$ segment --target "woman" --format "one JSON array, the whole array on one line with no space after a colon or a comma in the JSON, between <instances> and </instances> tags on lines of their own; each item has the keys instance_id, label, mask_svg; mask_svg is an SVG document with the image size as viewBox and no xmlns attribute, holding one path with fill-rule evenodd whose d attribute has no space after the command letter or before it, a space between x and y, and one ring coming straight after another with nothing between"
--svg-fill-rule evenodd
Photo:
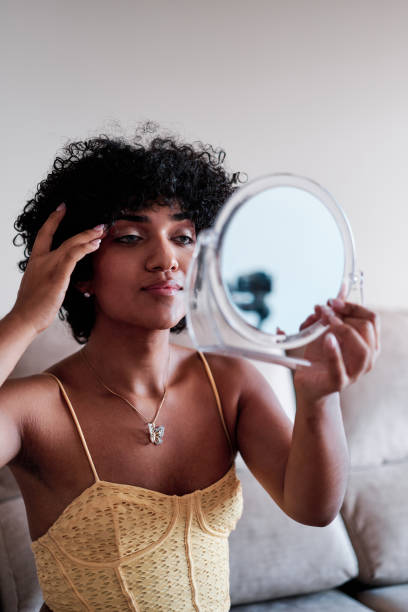
<instances>
[{"instance_id":1,"label":"woman","mask_svg":"<svg viewBox=\"0 0 408 612\"><path fill-rule=\"evenodd\" d=\"M241 514L241 488L233 466L238 449L252 472L285 513L300 522L318 526L331 522L340 509L347 481L348 457L337 393L371 368L379 347L376 315L362 307L337 300L318 308L306 324L319 317L331 327L305 351L313 366L295 372L297 411L293 429L270 387L257 370L244 360L200 353L170 344L170 332L184 328L184 286L198 231L209 225L237 182L223 167L224 155L208 147L179 144L175 140L155 138L147 146L102 137L69 145L15 224L26 245L25 272L14 308L0 323L0 466L9 463L24 496L38 572L46 603L51 610L229 610L227 537ZM47 373L4 382L24 350L37 335L49 326L61 306L77 340L86 347L51 367Z\"/></svg>"}]
</instances>

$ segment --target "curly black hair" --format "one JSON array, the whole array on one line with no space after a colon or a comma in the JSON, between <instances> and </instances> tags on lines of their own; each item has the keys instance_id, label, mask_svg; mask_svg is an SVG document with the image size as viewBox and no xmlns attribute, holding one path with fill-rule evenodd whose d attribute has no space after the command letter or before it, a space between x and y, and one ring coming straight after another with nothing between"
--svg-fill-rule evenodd
<instances>
[{"instance_id":1,"label":"curly black hair","mask_svg":"<svg viewBox=\"0 0 408 612\"><path fill-rule=\"evenodd\" d=\"M153 136L149 142L143 143L139 134L132 140L100 136L67 144L56 158L46 179L39 183L34 197L27 202L14 225L18 233L13 240L16 245L24 244L24 258L18 263L20 270L25 271L37 233L52 211L62 202L66 203L67 211L54 237L53 248L57 248L66 239L86 229L102 223L111 224L123 210L139 210L153 203L168 205L175 201L195 224L196 233L211 226L219 210L235 188L240 179L239 173L229 173L224 166L225 151L200 143L186 144L173 137ZM91 256L87 255L75 267L59 316L70 324L74 338L83 345L89 338L95 319L93 299L85 299L75 285L79 281L92 278ZM185 317L170 331L179 332L185 328Z\"/></svg>"}]
</instances>

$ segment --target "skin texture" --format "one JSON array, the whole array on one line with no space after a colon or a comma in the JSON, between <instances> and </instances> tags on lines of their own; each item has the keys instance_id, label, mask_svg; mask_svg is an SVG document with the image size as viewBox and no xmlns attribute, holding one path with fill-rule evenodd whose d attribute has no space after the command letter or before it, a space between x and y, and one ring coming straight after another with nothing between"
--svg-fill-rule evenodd
<instances>
[{"instance_id":1,"label":"skin texture","mask_svg":"<svg viewBox=\"0 0 408 612\"><path fill-rule=\"evenodd\" d=\"M100 478L179 495L208 486L223 476L233 460L223 431L211 388L199 356L190 349L170 345L169 329L184 315L183 288L195 241L194 223L174 217L179 207L153 206L136 214L147 217L143 220L118 220L108 232L102 227L80 233L50 252L52 237L65 212L63 208L52 214L38 235L14 308L0 323L0 383L4 381L26 347L55 317L77 260L93 251L93 279L79 284L79 290L91 293L96 304L96 321L86 348L88 358L104 382L135 405L149 420L154 414L167 382L168 393L157 423L166 425L165 442L158 448L148 442L145 423L127 404L104 389L77 352L49 369L62 380L80 421ZM306 348L305 357L313 362L311 367L297 370L294 380L297 398L297 413L294 427L285 415L266 379L246 360L208 354L208 360L218 388L231 439L258 480L287 514L303 523L325 526L337 514L345 492L348 469L348 454L337 393L371 369L379 350L377 316L364 308L337 300L314 313L330 326L327 333ZM93 482L93 477L72 421L55 381L49 376L39 375L5 382L0 391L0 465L9 463L18 481L25 500L31 534L34 540L46 532L68 504ZM172 279L181 287L166 297L147 290L148 285Z\"/></svg>"}]
</instances>

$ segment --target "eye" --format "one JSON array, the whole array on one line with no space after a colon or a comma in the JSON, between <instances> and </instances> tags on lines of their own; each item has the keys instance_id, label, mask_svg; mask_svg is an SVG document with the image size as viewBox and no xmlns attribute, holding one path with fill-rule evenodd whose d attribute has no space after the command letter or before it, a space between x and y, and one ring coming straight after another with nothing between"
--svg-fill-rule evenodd
<instances>
[{"instance_id":1,"label":"eye","mask_svg":"<svg viewBox=\"0 0 408 612\"><path fill-rule=\"evenodd\" d=\"M115 239L115 242L117 242L125 244L133 244L138 242L142 238L138 235L134 234L129 234L131 235L124 235L119 237Z\"/></svg>"},{"instance_id":2,"label":"eye","mask_svg":"<svg viewBox=\"0 0 408 612\"><path fill-rule=\"evenodd\" d=\"M175 240L176 240L182 244L182 245L186 245L186 246L194 243L194 240L188 235L178 235L180 236L176 236Z\"/></svg>"}]
</instances>

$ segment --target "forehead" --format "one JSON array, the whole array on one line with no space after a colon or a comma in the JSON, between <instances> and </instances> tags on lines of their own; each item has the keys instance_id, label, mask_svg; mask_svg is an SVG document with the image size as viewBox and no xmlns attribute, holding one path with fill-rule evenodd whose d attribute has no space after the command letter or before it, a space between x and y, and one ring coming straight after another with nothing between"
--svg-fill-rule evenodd
<instances>
[{"instance_id":1,"label":"forehead","mask_svg":"<svg viewBox=\"0 0 408 612\"><path fill-rule=\"evenodd\" d=\"M163 217L171 221L179 221L188 220L192 222L191 217L187 212L183 211L178 203L175 203L171 205L160 205L154 204L138 210L125 209L120 212L116 219L117 221L124 220L142 223L150 223L158 216Z\"/></svg>"}]
</instances>

